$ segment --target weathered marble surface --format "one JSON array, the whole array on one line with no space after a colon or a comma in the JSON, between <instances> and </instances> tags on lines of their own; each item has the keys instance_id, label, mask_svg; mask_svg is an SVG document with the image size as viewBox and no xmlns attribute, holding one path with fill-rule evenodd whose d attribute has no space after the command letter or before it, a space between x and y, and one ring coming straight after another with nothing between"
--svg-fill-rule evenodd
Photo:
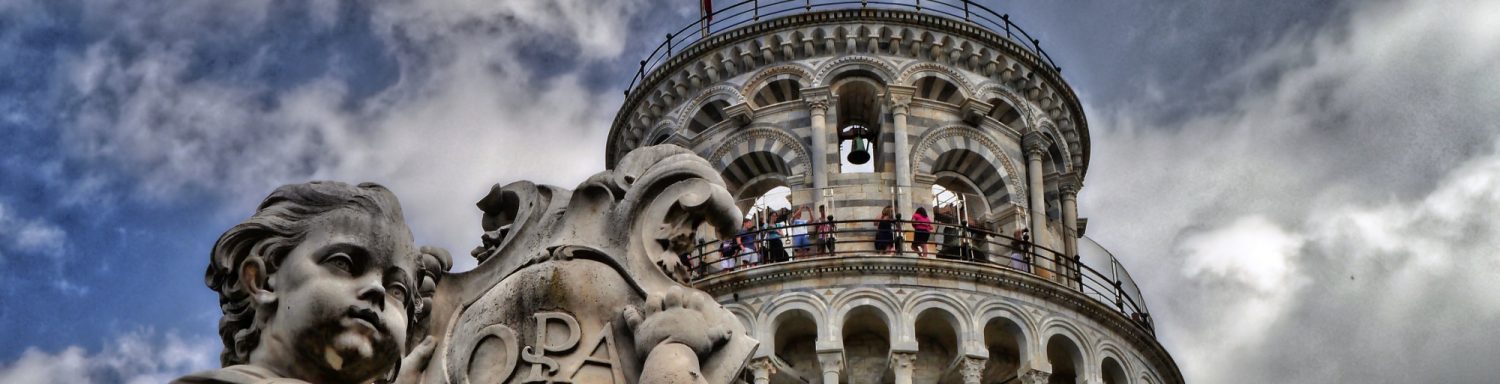
<instances>
[{"instance_id":1,"label":"weathered marble surface","mask_svg":"<svg viewBox=\"0 0 1500 384\"><path fill-rule=\"evenodd\" d=\"M358 289L326 284L333 279L323 274L276 274L273 266L270 285L255 282L268 279L258 252L267 250L253 237L232 248L245 256L221 257L217 245L208 285L222 293L226 322L237 327L226 331L225 369L190 375L180 382L256 382L271 377L313 382L490 383L572 382L583 383L731 383L758 343L747 335L743 325L709 296L684 284L686 271L677 255L692 246L694 232L705 222L729 236L741 217L717 172L705 160L680 147L667 145L639 149L626 156L613 170L595 174L572 191L522 181L496 187L477 205L484 212L482 245L471 253L481 262L474 270L450 275L447 252L413 245L393 196L381 188L380 203L393 209L373 226L340 216L348 209L276 221L309 233L330 232L332 240L354 239L360 261L332 261L332 268L314 256L310 268L321 273L374 259L381 270L338 275ZM300 307L265 299L266 293L305 284L327 302L365 302L374 307L405 305L374 327L384 332L355 332L364 343L340 350L365 318L328 310L285 320L283 314L303 313ZM278 325L309 329L292 342L263 340L273 332L247 331ZM284 245L296 251L319 237L290 233ZM246 308L264 308L244 319ZM340 375L352 367L362 368L357 374ZM267 354L265 345L285 346ZM298 220L316 221L316 225L299 225ZM264 212L276 194L261 205ZM308 324L334 324L319 329ZM380 297L370 293L383 286Z\"/></svg>"}]
</instances>

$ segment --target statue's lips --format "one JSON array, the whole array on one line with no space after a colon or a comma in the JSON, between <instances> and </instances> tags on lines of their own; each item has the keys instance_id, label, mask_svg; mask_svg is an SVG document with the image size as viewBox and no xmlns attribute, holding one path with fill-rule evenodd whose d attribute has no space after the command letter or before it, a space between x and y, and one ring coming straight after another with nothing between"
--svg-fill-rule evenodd
<instances>
[{"instance_id":1,"label":"statue's lips","mask_svg":"<svg viewBox=\"0 0 1500 384\"><path fill-rule=\"evenodd\" d=\"M350 306L346 312L346 317L355 323L362 326L368 327L371 332L382 334L386 333L386 328L384 323L373 309L354 306Z\"/></svg>"}]
</instances>

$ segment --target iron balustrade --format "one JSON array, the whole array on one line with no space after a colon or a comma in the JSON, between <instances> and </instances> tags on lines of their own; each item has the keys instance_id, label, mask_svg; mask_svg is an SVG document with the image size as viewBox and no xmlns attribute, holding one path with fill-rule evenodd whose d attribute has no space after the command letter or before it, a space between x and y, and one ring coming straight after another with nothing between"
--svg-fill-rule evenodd
<instances>
[{"instance_id":1,"label":"iron balustrade","mask_svg":"<svg viewBox=\"0 0 1500 384\"><path fill-rule=\"evenodd\" d=\"M916 0L912 2L878 1L745 0L716 10L666 35L664 40L639 63L639 68L624 91L627 96L654 71L673 56L674 51L681 51L711 36L749 24L790 14L829 10L876 9L899 10L912 10L920 14L936 15L966 22L1002 36L1043 60L1049 69L1060 74L1061 68L1040 45L1040 41L1012 21L1009 14L999 13L977 2L968 0Z\"/></svg>"},{"instance_id":2,"label":"iron balustrade","mask_svg":"<svg viewBox=\"0 0 1500 384\"><path fill-rule=\"evenodd\" d=\"M880 235L879 220L839 220L831 222L834 230L824 232L818 229L829 222L811 222L806 224L777 226L738 232L731 241L715 240L701 241L679 256L694 283L725 274L771 265L834 257L844 257L855 263L859 257L882 256L918 256L911 243L919 231L911 230L912 221L891 220L890 250L874 249ZM1108 256L1108 266L1098 269L1050 248L1018 241L1013 237L966 225L932 222L933 229L929 234L927 257L959 263L974 263L999 266L1034 275L1043 280L1080 293L1117 311L1154 335L1154 322L1140 296L1140 290L1113 256ZM806 251L800 251L792 233L799 228L805 230ZM832 247L824 248L826 235L833 238ZM786 254L775 254L779 248Z\"/></svg>"}]
</instances>

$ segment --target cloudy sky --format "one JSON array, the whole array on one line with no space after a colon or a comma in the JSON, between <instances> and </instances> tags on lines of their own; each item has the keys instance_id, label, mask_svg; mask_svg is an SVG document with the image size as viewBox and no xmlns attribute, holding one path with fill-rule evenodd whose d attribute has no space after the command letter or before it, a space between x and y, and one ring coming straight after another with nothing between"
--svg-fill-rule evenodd
<instances>
[{"instance_id":1,"label":"cloudy sky","mask_svg":"<svg viewBox=\"0 0 1500 384\"><path fill-rule=\"evenodd\" d=\"M209 248L220 232L250 214L256 202L277 185L314 179L381 182L399 194L418 240L465 254L480 233L472 204L494 183L525 179L571 187L602 167L603 139L635 60L671 26L697 16L696 1L481 0L444 2L321 0L166 1L162 0L0 0L0 382L156 382L217 363L216 298L201 282ZM1192 383L1493 382L1500 378L1500 173L1500 1L1406 1L1069 2L1022 0L995 4L1040 37L1086 105L1095 150L1079 209L1090 221L1089 234L1121 258L1142 286L1159 324L1160 338Z\"/></svg>"}]
</instances>

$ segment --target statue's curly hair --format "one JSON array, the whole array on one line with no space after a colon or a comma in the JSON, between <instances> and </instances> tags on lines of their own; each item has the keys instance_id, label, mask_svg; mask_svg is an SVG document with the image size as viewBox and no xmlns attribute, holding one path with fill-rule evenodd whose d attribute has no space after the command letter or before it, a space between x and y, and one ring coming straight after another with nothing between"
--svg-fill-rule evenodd
<instances>
[{"instance_id":1,"label":"statue's curly hair","mask_svg":"<svg viewBox=\"0 0 1500 384\"><path fill-rule=\"evenodd\" d=\"M339 182L315 181L306 183L286 185L278 188L265 198L251 217L223 233L213 247L205 278L208 287L218 292L222 315L219 324L219 333L224 344L221 360L223 367L247 363L250 354L258 345L262 324L252 297L240 281L241 265L247 260L258 258L265 267L264 276L273 275L287 254L305 239L313 218L340 209L364 210L397 222L404 222L399 204L394 194L379 184L365 183L354 186ZM408 303L409 312L414 307Z\"/></svg>"}]
</instances>

